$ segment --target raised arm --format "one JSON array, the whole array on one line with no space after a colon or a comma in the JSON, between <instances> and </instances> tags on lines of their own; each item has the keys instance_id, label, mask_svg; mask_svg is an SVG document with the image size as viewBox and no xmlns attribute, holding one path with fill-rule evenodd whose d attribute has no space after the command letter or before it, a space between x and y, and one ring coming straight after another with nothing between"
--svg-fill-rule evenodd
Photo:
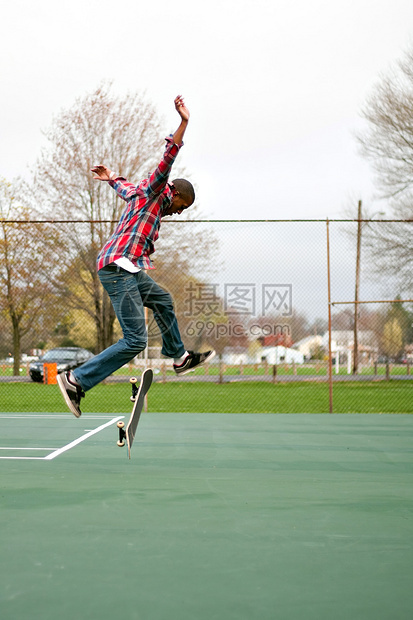
<instances>
[{"instance_id":1,"label":"raised arm","mask_svg":"<svg viewBox=\"0 0 413 620\"><path fill-rule=\"evenodd\" d=\"M174 101L175 107L181 118L181 122L174 134L167 138L167 145L162 159L155 170L150 176L148 180L147 190L148 194L156 194L162 191L166 184L173 164L183 143L183 137L187 127L189 118L189 112L184 103L182 96L177 96Z\"/></svg>"},{"instance_id":2,"label":"raised arm","mask_svg":"<svg viewBox=\"0 0 413 620\"><path fill-rule=\"evenodd\" d=\"M190 115L188 110L184 102L183 97L179 95L174 99L175 107L181 118L181 122L178 128L173 135L173 140L175 144L179 145L182 143L183 139L188 123Z\"/></svg>"}]
</instances>

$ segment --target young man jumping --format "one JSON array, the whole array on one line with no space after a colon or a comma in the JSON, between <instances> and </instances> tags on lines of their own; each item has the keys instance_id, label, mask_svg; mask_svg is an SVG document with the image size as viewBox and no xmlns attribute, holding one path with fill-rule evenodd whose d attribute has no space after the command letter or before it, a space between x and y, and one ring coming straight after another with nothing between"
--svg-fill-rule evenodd
<instances>
[{"instance_id":1,"label":"young man jumping","mask_svg":"<svg viewBox=\"0 0 413 620\"><path fill-rule=\"evenodd\" d=\"M136 186L115 174L103 165L95 166L92 171L98 181L107 182L126 203L126 207L114 232L100 252L97 261L98 276L109 296L123 333L123 338L75 370L58 374L58 384L68 407L77 418L81 415L80 403L86 392L122 366L130 361L147 346L147 332L145 322L144 306L151 309L162 334L162 354L175 360L173 366L176 374L184 374L207 362L216 354L213 350L202 353L186 351L181 339L171 296L147 275L144 270L153 268L150 256L154 251L154 244L158 236L162 217L180 214L194 203L195 195L192 183L184 179L176 179L168 184L169 173L181 147L190 116L182 97L177 96L174 103L181 120L178 128L172 136L166 138L166 147L160 163L151 175Z\"/></svg>"}]
</instances>

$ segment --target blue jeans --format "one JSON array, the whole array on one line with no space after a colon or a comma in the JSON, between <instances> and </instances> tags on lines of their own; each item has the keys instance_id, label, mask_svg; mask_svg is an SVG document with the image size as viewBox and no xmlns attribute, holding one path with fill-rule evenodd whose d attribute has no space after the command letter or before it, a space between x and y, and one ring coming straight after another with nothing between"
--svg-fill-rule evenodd
<instances>
[{"instance_id":1,"label":"blue jeans","mask_svg":"<svg viewBox=\"0 0 413 620\"><path fill-rule=\"evenodd\" d=\"M73 374L83 390L87 391L118 369L130 361L147 346L147 332L145 322L144 307L151 309L161 332L163 345L162 354L168 357L180 357L185 353L185 348L182 342L173 306L171 295L164 290L142 270L133 274L113 264L98 271L98 276L109 296L123 333L123 338L75 370Z\"/></svg>"}]
</instances>

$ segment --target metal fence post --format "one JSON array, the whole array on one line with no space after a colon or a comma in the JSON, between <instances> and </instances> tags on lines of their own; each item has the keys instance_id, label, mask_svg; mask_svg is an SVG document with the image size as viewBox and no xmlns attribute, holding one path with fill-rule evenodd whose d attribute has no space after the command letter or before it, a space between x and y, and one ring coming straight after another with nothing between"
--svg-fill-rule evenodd
<instances>
[{"instance_id":1,"label":"metal fence post","mask_svg":"<svg viewBox=\"0 0 413 620\"><path fill-rule=\"evenodd\" d=\"M332 367L332 329L331 306L331 289L330 266L330 249L329 226L329 220L327 217L326 222L327 244L327 265L328 287L328 320L329 340L328 363L328 371L329 393L329 413L333 413L333 390Z\"/></svg>"}]
</instances>

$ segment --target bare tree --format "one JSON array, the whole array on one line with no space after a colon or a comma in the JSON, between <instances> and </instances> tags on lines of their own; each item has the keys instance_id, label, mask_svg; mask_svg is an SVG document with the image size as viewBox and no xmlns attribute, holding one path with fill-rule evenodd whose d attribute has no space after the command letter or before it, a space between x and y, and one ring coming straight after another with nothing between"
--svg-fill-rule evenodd
<instances>
[{"instance_id":1,"label":"bare tree","mask_svg":"<svg viewBox=\"0 0 413 620\"><path fill-rule=\"evenodd\" d=\"M23 194L20 181L9 183L4 180L0 180L0 310L8 317L12 327L13 353L14 363L13 374L18 376L20 363L22 337L29 332L35 330L36 324L46 312L47 301L51 294L46 271L48 265L44 250L44 244L45 238L50 237L49 247L55 256L58 250L53 244L56 240L49 227L45 225L41 227L30 222L32 215L30 208L22 205L19 195ZM14 223L9 220L19 220L23 223Z\"/></svg>"},{"instance_id":2,"label":"bare tree","mask_svg":"<svg viewBox=\"0 0 413 620\"><path fill-rule=\"evenodd\" d=\"M388 294L394 297L400 292L404 298L412 298L413 292L413 218L409 221L395 222L374 222L366 224L363 228L365 250L369 258L371 268L376 276L387 279L387 288L391 289ZM395 205L394 210L395 219L403 217L398 214L400 205ZM413 210L413 205L409 210Z\"/></svg>"},{"instance_id":3,"label":"bare tree","mask_svg":"<svg viewBox=\"0 0 413 620\"><path fill-rule=\"evenodd\" d=\"M413 127L412 123L413 109L413 49L407 52L403 59L398 62L395 69L388 75L384 76L376 86L363 108L362 115L368 123L368 127L365 133L359 136L363 154L370 160L377 174L378 185L382 192L383 196L391 198L408 195L410 197L413 190Z\"/></svg>"},{"instance_id":4,"label":"bare tree","mask_svg":"<svg viewBox=\"0 0 413 620\"><path fill-rule=\"evenodd\" d=\"M371 223L363 232L365 246L378 273L391 277L398 282L400 288L409 294L413 291L413 131L413 49L410 49L390 74L381 78L362 110L362 115L367 122L367 129L358 136L363 156L370 160L375 171L377 184L382 198L388 199L394 219L411 220L403 223Z\"/></svg>"}]
</instances>

